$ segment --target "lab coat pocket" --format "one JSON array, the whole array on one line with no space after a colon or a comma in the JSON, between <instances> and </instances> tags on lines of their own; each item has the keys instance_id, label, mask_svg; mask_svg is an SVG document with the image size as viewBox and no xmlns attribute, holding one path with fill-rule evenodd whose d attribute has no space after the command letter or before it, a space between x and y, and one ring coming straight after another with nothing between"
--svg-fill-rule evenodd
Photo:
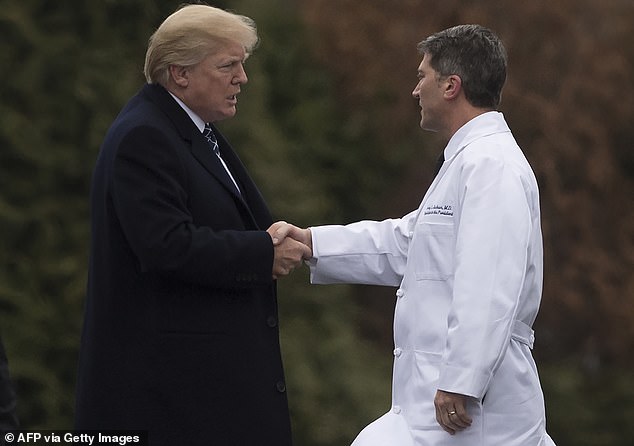
<instances>
[{"instance_id":1,"label":"lab coat pocket","mask_svg":"<svg viewBox=\"0 0 634 446\"><path fill-rule=\"evenodd\" d=\"M435 418L434 398L438 386L439 370L441 359L441 354L416 350L414 354L415 363L412 377L410 383L411 387L408 391L408 400L406 406L410 407L406 414L409 423L412 428L426 430L439 428Z\"/></svg>"},{"instance_id":2,"label":"lab coat pocket","mask_svg":"<svg viewBox=\"0 0 634 446\"><path fill-rule=\"evenodd\" d=\"M441 223L424 221L417 224L416 231L416 239L414 248L415 274L417 280L426 280L445 281L451 276L454 256L454 225L451 223Z\"/></svg>"}]
</instances>

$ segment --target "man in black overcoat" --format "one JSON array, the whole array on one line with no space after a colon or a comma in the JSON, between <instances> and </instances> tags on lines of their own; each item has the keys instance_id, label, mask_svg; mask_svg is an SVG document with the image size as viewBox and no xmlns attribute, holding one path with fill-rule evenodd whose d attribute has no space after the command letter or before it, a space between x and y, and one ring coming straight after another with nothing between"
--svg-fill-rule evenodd
<instances>
[{"instance_id":1,"label":"man in black overcoat","mask_svg":"<svg viewBox=\"0 0 634 446\"><path fill-rule=\"evenodd\" d=\"M272 218L262 196L235 152L213 123L234 116L241 85L248 81L243 64L258 41L253 20L205 5L187 5L167 18L150 38L144 70L148 82L124 107L106 134L95 168L91 194L92 239L87 296L78 372L75 428L80 429L149 431L150 445L283 446L292 444L284 374L280 352L275 278L288 273L311 253L303 244L290 240L274 247L272 241Z\"/></svg>"}]
</instances>

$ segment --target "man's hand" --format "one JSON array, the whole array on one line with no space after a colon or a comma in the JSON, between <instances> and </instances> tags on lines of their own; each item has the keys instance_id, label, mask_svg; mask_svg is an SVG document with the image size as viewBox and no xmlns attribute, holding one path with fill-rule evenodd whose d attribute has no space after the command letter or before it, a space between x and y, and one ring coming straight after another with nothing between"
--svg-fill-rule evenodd
<instances>
[{"instance_id":1,"label":"man's hand","mask_svg":"<svg viewBox=\"0 0 634 446\"><path fill-rule=\"evenodd\" d=\"M312 255L312 237L310 229L303 229L283 221L280 221L273 224L268 231L272 238L274 245L276 245L282 242L289 237L302 243L308 247L311 251L310 255L304 259L309 259Z\"/></svg>"},{"instance_id":2,"label":"man's hand","mask_svg":"<svg viewBox=\"0 0 634 446\"><path fill-rule=\"evenodd\" d=\"M464 395L437 390L434 402L436 410L436 418L441 427L447 432L452 435L459 431L463 430L471 425L472 421L466 410L466 402L469 397Z\"/></svg>"},{"instance_id":3,"label":"man's hand","mask_svg":"<svg viewBox=\"0 0 634 446\"><path fill-rule=\"evenodd\" d=\"M273 279L277 279L279 277L288 275L297 267L301 265L303 261L312 257L312 249L304 243L293 238L290 233L294 231L293 227L301 232L301 229L282 221L273 224L267 231L273 240L274 248ZM310 233L307 238L310 240Z\"/></svg>"}]
</instances>

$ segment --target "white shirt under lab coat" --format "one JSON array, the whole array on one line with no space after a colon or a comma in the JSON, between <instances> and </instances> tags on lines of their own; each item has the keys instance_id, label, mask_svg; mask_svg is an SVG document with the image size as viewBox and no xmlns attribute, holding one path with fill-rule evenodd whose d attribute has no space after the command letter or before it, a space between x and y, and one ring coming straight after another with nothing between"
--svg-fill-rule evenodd
<instances>
[{"instance_id":1,"label":"white shirt under lab coat","mask_svg":"<svg viewBox=\"0 0 634 446\"><path fill-rule=\"evenodd\" d=\"M362 431L353 446L456 446L541 446L554 444L545 431L544 402L536 367L531 354L533 339L532 325L538 312L542 288L542 243L538 187L533 173L500 112L488 112L471 120L454 134L444 151L446 161L416 210L401 218L382 221L364 221L344 226L312 227L314 259L311 263L311 283L363 283L398 287L394 323L394 360L391 410ZM472 396L466 408L474 421L469 428L452 436L442 430L435 418L434 397L437 389Z\"/></svg>"}]
</instances>

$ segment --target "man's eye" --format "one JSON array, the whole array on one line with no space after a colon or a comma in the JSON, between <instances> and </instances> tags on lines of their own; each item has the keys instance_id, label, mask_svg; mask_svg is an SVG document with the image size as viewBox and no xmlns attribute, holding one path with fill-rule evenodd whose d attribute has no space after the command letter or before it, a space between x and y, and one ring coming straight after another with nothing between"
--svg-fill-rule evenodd
<instances>
[{"instance_id":1,"label":"man's eye","mask_svg":"<svg viewBox=\"0 0 634 446\"><path fill-rule=\"evenodd\" d=\"M234 67L238 65L242 64L242 61L237 60L235 61L226 63L224 66L225 67Z\"/></svg>"}]
</instances>

